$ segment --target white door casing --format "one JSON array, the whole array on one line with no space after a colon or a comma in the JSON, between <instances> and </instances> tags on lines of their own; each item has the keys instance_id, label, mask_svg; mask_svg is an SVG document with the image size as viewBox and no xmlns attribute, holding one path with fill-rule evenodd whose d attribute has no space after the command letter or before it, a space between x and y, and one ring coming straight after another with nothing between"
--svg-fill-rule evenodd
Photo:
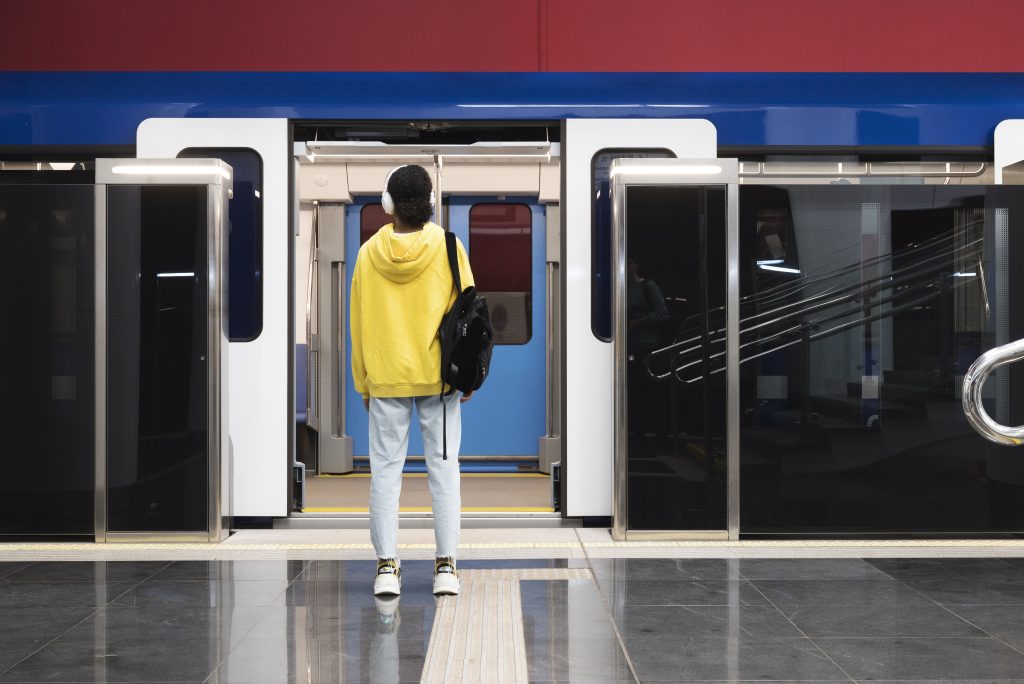
<instances>
[{"instance_id":1,"label":"white door casing","mask_svg":"<svg viewBox=\"0 0 1024 684\"><path fill-rule=\"evenodd\" d=\"M565 215L566 341L566 489L565 513L569 516L611 516L612 510L613 472L613 346L593 336L591 324L591 210L593 205L591 167L594 155L604 149L667 149L680 158L717 158L717 131L710 121L699 119L567 119L563 150L566 179Z\"/></svg>"},{"instance_id":2,"label":"white door casing","mask_svg":"<svg viewBox=\"0 0 1024 684\"><path fill-rule=\"evenodd\" d=\"M231 342L227 398L229 403L229 433L234 450L230 481L231 491L225 493L225 501L232 502L231 516L288 516L288 425L295 417L289 414L291 388L288 381L288 351L289 241L288 170L291 163L287 119L204 119L156 119L144 120L137 129L137 157L142 158L173 158L186 148L250 148L262 157L263 234L263 328L259 336L251 342Z\"/></svg>"}]
</instances>

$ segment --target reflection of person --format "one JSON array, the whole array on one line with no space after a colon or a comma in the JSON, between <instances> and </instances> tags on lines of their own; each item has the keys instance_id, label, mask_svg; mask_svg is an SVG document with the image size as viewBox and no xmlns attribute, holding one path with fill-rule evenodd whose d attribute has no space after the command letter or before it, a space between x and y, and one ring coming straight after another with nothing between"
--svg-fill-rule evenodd
<instances>
[{"instance_id":1,"label":"reflection of person","mask_svg":"<svg viewBox=\"0 0 1024 684\"><path fill-rule=\"evenodd\" d=\"M400 682L400 661L398 639L400 622L399 597L375 597L375 604L377 612L377 627L372 637L370 646L371 656L369 660L371 682Z\"/></svg>"},{"instance_id":2,"label":"reflection of person","mask_svg":"<svg viewBox=\"0 0 1024 684\"><path fill-rule=\"evenodd\" d=\"M644 366L644 361L647 356L662 345L669 316L666 303L660 288L653 280L641 277L639 261L633 255L629 255L626 262L627 268L626 300L628 328L627 335L628 371L628 419L630 432L641 435L659 432L663 426L664 405L664 389L650 377Z\"/></svg>"},{"instance_id":3,"label":"reflection of person","mask_svg":"<svg viewBox=\"0 0 1024 684\"><path fill-rule=\"evenodd\" d=\"M433 211L433 192L429 174L416 164L396 168L389 176L381 202L396 221L384 226L361 247L353 271L350 313L354 388L363 395L369 414L370 500L369 504L371 539L379 561L373 590L375 595L400 594L401 576L397 555L398 507L411 418L414 404L419 415L434 518L436 551L434 594L459 594L459 583L454 560L460 535L460 471L457 457L461 438L460 400L456 391L440 399L441 388L439 324L457 297L447 256L444 228L428 221ZM457 240L458 266L463 287L474 285L467 254ZM447 451L455 457L443 459L443 427L447 432Z\"/></svg>"},{"instance_id":4,"label":"reflection of person","mask_svg":"<svg viewBox=\"0 0 1024 684\"><path fill-rule=\"evenodd\" d=\"M631 348L651 350L661 344L663 331L669 316L665 300L660 288L653 280L641 277L639 273L639 264L635 257L631 255L627 257L627 316L629 332L628 340Z\"/></svg>"}]
</instances>

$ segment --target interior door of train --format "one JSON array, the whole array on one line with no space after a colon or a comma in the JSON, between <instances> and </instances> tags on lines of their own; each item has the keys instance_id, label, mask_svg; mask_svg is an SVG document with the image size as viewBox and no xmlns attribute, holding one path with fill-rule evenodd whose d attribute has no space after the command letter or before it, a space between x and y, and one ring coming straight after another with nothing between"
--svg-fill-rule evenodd
<instances>
[{"instance_id":1,"label":"interior door of train","mask_svg":"<svg viewBox=\"0 0 1024 684\"><path fill-rule=\"evenodd\" d=\"M462 407L464 416L460 458L463 473L515 473L538 468L538 439L545 435L546 394L545 389L547 324L545 210L535 197L486 197L446 196L443 201L448 229L455 233L467 250L478 290L487 298L496 341L490 376L481 391ZM356 198L346 209L346 263L354 264L360 246L391 218L382 210L378 196ZM368 457L367 421L361 400L346 372L346 424L353 441L353 454L357 465L365 464ZM411 428L406 472L424 471L422 438L415 420ZM350 293L352 269L347 270L345 297Z\"/></svg>"}]
</instances>

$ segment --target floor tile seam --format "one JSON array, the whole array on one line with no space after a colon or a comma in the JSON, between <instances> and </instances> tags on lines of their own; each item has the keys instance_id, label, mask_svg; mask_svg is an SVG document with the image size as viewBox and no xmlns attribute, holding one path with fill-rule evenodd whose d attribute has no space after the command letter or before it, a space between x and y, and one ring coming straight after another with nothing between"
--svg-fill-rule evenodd
<instances>
[{"instance_id":1,"label":"floor tile seam","mask_svg":"<svg viewBox=\"0 0 1024 684\"><path fill-rule=\"evenodd\" d=\"M626 665L636 684L640 684L638 673L631 656L626 647L625 642L612 613L610 603L600 583L587 547L580 535L579 528L575 528L574 532L586 559L591 578L595 585L607 618L615 636L616 642L621 650L626 661Z\"/></svg>"},{"instance_id":2,"label":"floor tile seam","mask_svg":"<svg viewBox=\"0 0 1024 684\"><path fill-rule=\"evenodd\" d=\"M944 604L938 604L945 610L972 627L1016 652L1024 656L1024 645L1018 647L1011 644L1002 637L993 634L965 617L960 615ZM1018 605L1016 604L962 604L965 605Z\"/></svg>"},{"instance_id":3,"label":"floor tile seam","mask_svg":"<svg viewBox=\"0 0 1024 684\"><path fill-rule=\"evenodd\" d=\"M839 663L816 642L788 616L781 610L778 605L774 602L757 586L750 582L751 585L768 603L772 607L804 637L811 644L849 680L852 682L856 681Z\"/></svg>"},{"instance_id":4,"label":"floor tile seam","mask_svg":"<svg viewBox=\"0 0 1024 684\"><path fill-rule=\"evenodd\" d=\"M106 607L104 606L97 606L87 615L50 640L45 642L41 646L14 663L7 668L0 671L0 679L19 665L34 656L66 635L71 631L78 627L96 615Z\"/></svg>"},{"instance_id":5,"label":"floor tile seam","mask_svg":"<svg viewBox=\"0 0 1024 684\"><path fill-rule=\"evenodd\" d=\"M33 565L38 561L30 561L23 567L18 567L11 569L5 573L0 574L0 580L4 580L11 575L26 569L32 565ZM23 561L2 561L5 562L11 562L16 564Z\"/></svg>"},{"instance_id":6,"label":"floor tile seam","mask_svg":"<svg viewBox=\"0 0 1024 684\"><path fill-rule=\"evenodd\" d=\"M172 564L174 561L169 561L162 567L156 570L142 579L134 585L112 599L109 599L103 606L96 606L92 612L81 620L71 626L60 634L12 665L7 669L0 671L0 678L13 669L63 637L73 630L87 621L91 618L96 616L115 600L138 587L153 576Z\"/></svg>"}]
</instances>

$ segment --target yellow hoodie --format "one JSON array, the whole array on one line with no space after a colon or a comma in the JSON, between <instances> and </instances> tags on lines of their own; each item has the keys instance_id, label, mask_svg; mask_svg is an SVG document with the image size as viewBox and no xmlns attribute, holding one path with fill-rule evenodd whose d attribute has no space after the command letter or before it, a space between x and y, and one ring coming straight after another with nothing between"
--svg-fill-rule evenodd
<instances>
[{"instance_id":1,"label":"yellow hoodie","mask_svg":"<svg viewBox=\"0 0 1024 684\"><path fill-rule=\"evenodd\" d=\"M355 389L366 397L406 397L436 395L441 391L440 370L440 345L437 334L442 317L452 306L456 296L445 247L444 228L428 222L421 231L396 235L392 224L385 225L361 247L354 268L350 303L350 323L352 346L352 369ZM457 242L458 261L463 289L474 284L468 258L461 242Z\"/></svg>"}]
</instances>

